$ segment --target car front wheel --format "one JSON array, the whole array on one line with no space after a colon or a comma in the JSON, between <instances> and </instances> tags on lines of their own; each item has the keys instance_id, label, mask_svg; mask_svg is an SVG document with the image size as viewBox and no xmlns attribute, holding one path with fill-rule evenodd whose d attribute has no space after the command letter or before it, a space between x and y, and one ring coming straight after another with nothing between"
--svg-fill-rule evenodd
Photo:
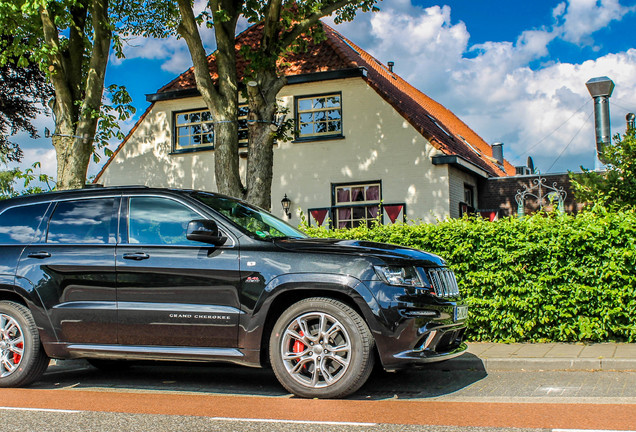
<instances>
[{"instance_id":1,"label":"car front wheel","mask_svg":"<svg viewBox=\"0 0 636 432\"><path fill-rule=\"evenodd\" d=\"M283 313L274 326L270 339L270 360L274 371L281 384L289 391L297 396L311 398L340 398L350 395L361 387L369 377L374 363L373 349L374 343L370 330L360 315L348 305L331 298L310 298L295 303Z\"/></svg>"},{"instance_id":2,"label":"car front wheel","mask_svg":"<svg viewBox=\"0 0 636 432\"><path fill-rule=\"evenodd\" d=\"M48 366L49 360L41 345L36 325L30 311L21 304L8 301L0 301L0 387L14 387L27 385L39 378Z\"/></svg>"}]
</instances>

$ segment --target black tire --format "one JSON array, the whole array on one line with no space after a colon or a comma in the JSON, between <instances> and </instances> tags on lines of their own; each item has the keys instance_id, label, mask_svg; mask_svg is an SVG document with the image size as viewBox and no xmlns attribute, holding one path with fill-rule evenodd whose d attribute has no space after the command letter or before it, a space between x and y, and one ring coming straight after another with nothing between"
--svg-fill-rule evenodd
<instances>
[{"instance_id":1,"label":"black tire","mask_svg":"<svg viewBox=\"0 0 636 432\"><path fill-rule=\"evenodd\" d=\"M349 306L339 301L329 298L316 297L303 300L292 305L282 314L275 324L270 336L269 351L271 365L278 380L288 391L299 397L312 398L344 398L357 390L368 380L374 364L374 340L368 327L360 315Z\"/></svg>"},{"instance_id":2,"label":"black tire","mask_svg":"<svg viewBox=\"0 0 636 432\"><path fill-rule=\"evenodd\" d=\"M37 380L44 372L48 366L50 360L45 353L41 344L38 331L32 315L28 308L18 303L7 301L0 301L0 387L12 387L25 386Z\"/></svg>"}]
</instances>

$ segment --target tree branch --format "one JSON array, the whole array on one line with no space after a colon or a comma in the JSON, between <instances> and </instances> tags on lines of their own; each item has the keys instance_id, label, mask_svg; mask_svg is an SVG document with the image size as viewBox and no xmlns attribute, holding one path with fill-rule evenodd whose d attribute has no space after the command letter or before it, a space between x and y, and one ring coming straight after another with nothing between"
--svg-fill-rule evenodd
<instances>
[{"instance_id":1,"label":"tree branch","mask_svg":"<svg viewBox=\"0 0 636 432\"><path fill-rule=\"evenodd\" d=\"M93 43L85 87L85 93L78 121L77 135L82 136L86 135L92 137L94 135L98 117L94 114L100 111L104 82L105 73L109 55L109 50L112 37L112 33L109 20L108 9L108 0L92 0L91 7L91 11L92 23L94 32Z\"/></svg>"},{"instance_id":2,"label":"tree branch","mask_svg":"<svg viewBox=\"0 0 636 432\"><path fill-rule=\"evenodd\" d=\"M51 80L55 91L56 103L54 109L57 119L57 124L63 124L70 129L73 122L71 116L74 108L73 103L72 92L68 86L67 71L65 65L60 44L57 28L54 23L54 18L48 8L40 7L40 17L42 24L44 39L46 44L50 50L49 58L51 63L49 67Z\"/></svg>"},{"instance_id":3,"label":"tree branch","mask_svg":"<svg viewBox=\"0 0 636 432\"><path fill-rule=\"evenodd\" d=\"M310 15L303 20L293 26L290 32L286 33L281 40L281 45L285 47L290 46L293 42L293 41L299 37L315 24L323 17L328 15L349 4L352 4L358 2L355 0L341 0L329 5Z\"/></svg>"}]
</instances>

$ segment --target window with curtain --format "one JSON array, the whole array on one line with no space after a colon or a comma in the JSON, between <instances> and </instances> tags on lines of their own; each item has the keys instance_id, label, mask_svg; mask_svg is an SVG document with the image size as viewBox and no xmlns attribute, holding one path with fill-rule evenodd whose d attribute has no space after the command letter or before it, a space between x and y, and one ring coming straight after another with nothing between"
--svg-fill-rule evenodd
<instances>
[{"instance_id":1,"label":"window with curtain","mask_svg":"<svg viewBox=\"0 0 636 432\"><path fill-rule=\"evenodd\" d=\"M309 138L338 136L342 136L342 117L341 94L330 94L324 95L296 98L296 112L297 138Z\"/></svg>"},{"instance_id":2,"label":"window with curtain","mask_svg":"<svg viewBox=\"0 0 636 432\"><path fill-rule=\"evenodd\" d=\"M381 184L377 182L370 183L342 185L334 185L335 223L337 228L350 228L360 226L370 226L373 220L378 217L381 197Z\"/></svg>"}]
</instances>

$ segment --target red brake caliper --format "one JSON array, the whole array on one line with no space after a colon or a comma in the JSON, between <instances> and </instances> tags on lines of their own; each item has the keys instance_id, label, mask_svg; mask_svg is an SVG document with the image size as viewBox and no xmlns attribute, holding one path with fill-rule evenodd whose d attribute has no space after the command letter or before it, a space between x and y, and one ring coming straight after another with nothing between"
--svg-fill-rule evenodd
<instances>
[{"instance_id":1,"label":"red brake caliper","mask_svg":"<svg viewBox=\"0 0 636 432\"><path fill-rule=\"evenodd\" d=\"M300 341L301 340L296 340L293 345L292 350L295 353L299 353L303 352L306 348L305 344ZM306 364L302 366L302 371L306 370L307 366ZM298 334L300 334L300 336L304 336L303 332L302 331Z\"/></svg>"},{"instance_id":2,"label":"red brake caliper","mask_svg":"<svg viewBox=\"0 0 636 432\"><path fill-rule=\"evenodd\" d=\"M19 363L21 359L21 355L14 353L13 358L14 365ZM21 342L17 344L16 343L16 347L22 349L23 349L23 343Z\"/></svg>"},{"instance_id":3,"label":"red brake caliper","mask_svg":"<svg viewBox=\"0 0 636 432\"><path fill-rule=\"evenodd\" d=\"M305 350L305 346L300 340L296 340L293 345L292 350L295 353L300 353L304 351ZM304 336L303 332L302 331L298 334L300 334L300 336Z\"/></svg>"}]
</instances>

